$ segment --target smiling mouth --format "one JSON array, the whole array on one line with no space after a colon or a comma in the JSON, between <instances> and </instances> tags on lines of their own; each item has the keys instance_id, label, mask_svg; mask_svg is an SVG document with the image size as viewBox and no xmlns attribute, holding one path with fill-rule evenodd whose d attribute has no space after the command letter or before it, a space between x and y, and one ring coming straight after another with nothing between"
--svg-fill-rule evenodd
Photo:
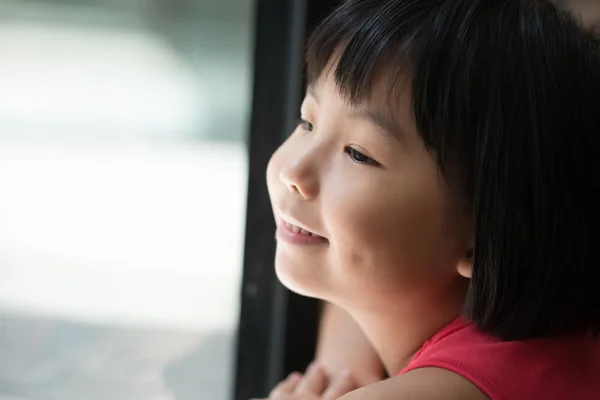
<instances>
[{"instance_id":1,"label":"smiling mouth","mask_svg":"<svg viewBox=\"0 0 600 400\"><path fill-rule=\"evenodd\" d=\"M307 229L306 230L306 226L300 226L288 221L283 214L279 218L279 228L282 232L286 232L285 236L289 238L293 238L294 237L301 242L313 243L320 243L329 241L327 238L320 235Z\"/></svg>"},{"instance_id":2,"label":"smiling mouth","mask_svg":"<svg viewBox=\"0 0 600 400\"><path fill-rule=\"evenodd\" d=\"M314 233L297 226L288 222L282 219L282 223L285 228L290 231L296 234L313 237L322 238L322 237Z\"/></svg>"}]
</instances>

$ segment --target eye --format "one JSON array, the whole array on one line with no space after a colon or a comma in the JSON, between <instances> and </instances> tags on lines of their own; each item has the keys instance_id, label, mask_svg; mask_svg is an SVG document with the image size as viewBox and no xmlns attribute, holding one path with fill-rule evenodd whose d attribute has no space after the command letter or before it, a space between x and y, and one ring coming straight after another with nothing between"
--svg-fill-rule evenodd
<instances>
[{"instance_id":1,"label":"eye","mask_svg":"<svg viewBox=\"0 0 600 400\"><path fill-rule=\"evenodd\" d=\"M347 146L344 151L349 156L351 160L359 164L364 164L368 165L379 166L380 164L376 161L360 152L352 147L348 146Z\"/></svg>"},{"instance_id":2,"label":"eye","mask_svg":"<svg viewBox=\"0 0 600 400\"><path fill-rule=\"evenodd\" d=\"M298 126L302 128L303 130L307 131L312 132L314 128L313 124L301 118L297 121Z\"/></svg>"}]
</instances>

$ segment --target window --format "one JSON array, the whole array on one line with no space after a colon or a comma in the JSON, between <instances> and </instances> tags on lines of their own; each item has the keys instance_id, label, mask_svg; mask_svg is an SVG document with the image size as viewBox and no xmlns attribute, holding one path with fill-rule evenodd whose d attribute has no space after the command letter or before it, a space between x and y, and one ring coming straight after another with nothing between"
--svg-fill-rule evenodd
<instances>
[{"instance_id":1,"label":"window","mask_svg":"<svg viewBox=\"0 0 600 400\"><path fill-rule=\"evenodd\" d=\"M273 215L267 192L265 174L267 163L272 153L292 131L296 122L303 92L302 76L303 52L306 33L339 4L339 0L310 0L306 1L288 0L283 1L257 0L256 40L254 74L254 86L250 138L250 161L247 217L242 288L242 304L236 355L236 374L234 400L265 397L273 386L291 372L303 370L314 357L318 319L318 302L289 292L276 279L273 262L275 248Z\"/></svg>"},{"instance_id":2,"label":"window","mask_svg":"<svg viewBox=\"0 0 600 400\"><path fill-rule=\"evenodd\" d=\"M0 397L69 400L148 400L225 399L231 397L234 351L242 263L247 179L246 135L251 95L254 5L252 0L84 0L0 0L0 355Z\"/></svg>"}]
</instances>

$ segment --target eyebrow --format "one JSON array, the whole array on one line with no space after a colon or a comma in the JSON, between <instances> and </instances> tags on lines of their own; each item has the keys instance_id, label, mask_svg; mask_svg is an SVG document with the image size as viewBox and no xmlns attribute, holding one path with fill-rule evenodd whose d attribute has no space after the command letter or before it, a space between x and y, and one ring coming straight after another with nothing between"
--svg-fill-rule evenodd
<instances>
[{"instance_id":1,"label":"eyebrow","mask_svg":"<svg viewBox=\"0 0 600 400\"><path fill-rule=\"evenodd\" d=\"M317 104L321 103L319 101L319 97L317 93L317 91L314 84L311 84L307 85L306 91L308 96L309 94L317 103Z\"/></svg>"},{"instance_id":2,"label":"eyebrow","mask_svg":"<svg viewBox=\"0 0 600 400\"><path fill-rule=\"evenodd\" d=\"M361 119L365 120L381 128L378 132L383 132L386 136L394 139L401 140L403 135L401 130L396 120L392 116L387 113L378 111L370 108L352 108L349 113L349 118ZM306 92L309 95L319 104L319 96L316 88L314 84L308 84Z\"/></svg>"},{"instance_id":3,"label":"eyebrow","mask_svg":"<svg viewBox=\"0 0 600 400\"><path fill-rule=\"evenodd\" d=\"M391 116L386 113L382 113L372 109L364 108L362 109L355 109L349 112L350 118L357 118L365 120L381 128L381 131L388 137L399 140L402 138L402 132L397 123Z\"/></svg>"}]
</instances>

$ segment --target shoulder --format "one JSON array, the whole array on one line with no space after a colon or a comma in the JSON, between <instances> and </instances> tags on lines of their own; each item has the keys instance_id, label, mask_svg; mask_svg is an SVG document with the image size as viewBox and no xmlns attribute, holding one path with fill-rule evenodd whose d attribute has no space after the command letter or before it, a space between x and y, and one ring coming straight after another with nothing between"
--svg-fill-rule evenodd
<instances>
[{"instance_id":1,"label":"shoulder","mask_svg":"<svg viewBox=\"0 0 600 400\"><path fill-rule=\"evenodd\" d=\"M416 369L412 371L363 388L343 396L340 400L490 400L487 396L470 381L458 374L441 368L428 367Z\"/></svg>"}]
</instances>

